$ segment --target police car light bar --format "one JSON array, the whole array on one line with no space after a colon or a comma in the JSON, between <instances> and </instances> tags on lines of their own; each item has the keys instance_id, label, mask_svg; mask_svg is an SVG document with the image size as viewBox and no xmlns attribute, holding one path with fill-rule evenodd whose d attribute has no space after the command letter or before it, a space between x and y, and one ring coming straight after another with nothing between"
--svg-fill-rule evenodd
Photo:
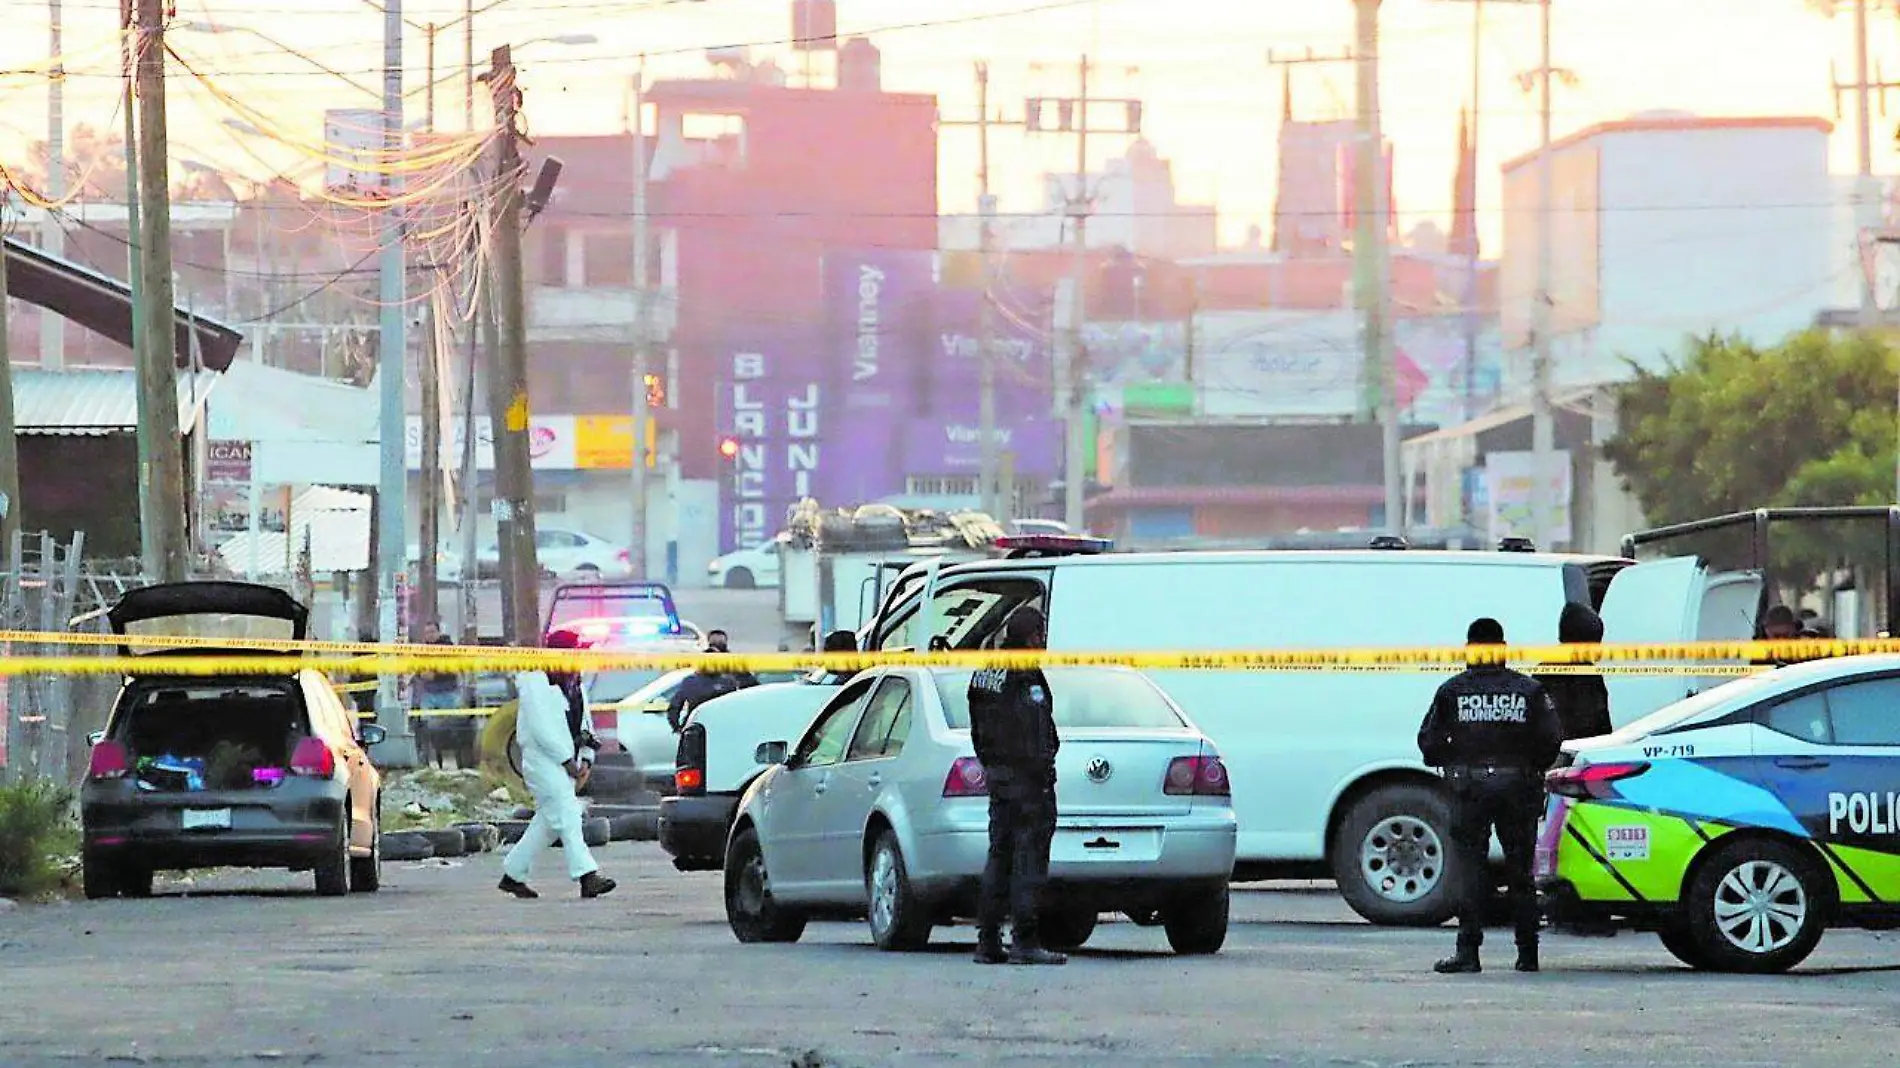
<instances>
[{"instance_id":1,"label":"police car light bar","mask_svg":"<svg viewBox=\"0 0 1900 1068\"><path fill-rule=\"evenodd\" d=\"M1035 534L1031 535L1008 535L995 539L994 546L1013 558L1027 556L1092 555L1113 551L1114 541L1110 539L1073 535L1057 535Z\"/></svg>"}]
</instances>

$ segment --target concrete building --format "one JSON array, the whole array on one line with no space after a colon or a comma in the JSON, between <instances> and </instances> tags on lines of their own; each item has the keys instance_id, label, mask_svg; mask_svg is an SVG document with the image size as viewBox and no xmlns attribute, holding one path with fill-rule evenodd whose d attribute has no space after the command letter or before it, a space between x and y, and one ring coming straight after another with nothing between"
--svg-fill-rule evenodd
<instances>
[{"instance_id":1,"label":"concrete building","mask_svg":"<svg viewBox=\"0 0 1900 1068\"><path fill-rule=\"evenodd\" d=\"M1550 206L1554 272L1550 287L1554 383L1560 386L1596 384L1626 377L1625 358L1654 367L1687 336L1717 330L1768 343L1811 324L1819 311L1835 303L1839 277L1855 265L1838 254L1834 183L1828 172L1829 121L1807 117L1709 118L1663 111L1592 126L1554 142L1551 158L1554 203ZM1524 396L1529 385L1532 310L1537 291L1538 170L1534 153L1503 164L1504 237L1500 289L1507 395Z\"/></svg>"},{"instance_id":2,"label":"concrete building","mask_svg":"<svg viewBox=\"0 0 1900 1068\"><path fill-rule=\"evenodd\" d=\"M1171 165L1146 138L1136 138L1123 156L1108 160L1101 171L1087 176L1087 188L1094 201L1086 235L1090 249L1122 249L1136 256L1175 260L1214 254L1218 245L1216 207L1183 203L1178 198ZM1040 212L1003 215L996 224L997 243L1011 251L1059 248L1074 241L1065 212L1077 189L1074 173L1044 175L1044 206ZM944 250L974 250L980 248L980 216L972 214L944 215L939 224L939 243Z\"/></svg>"}]
</instances>

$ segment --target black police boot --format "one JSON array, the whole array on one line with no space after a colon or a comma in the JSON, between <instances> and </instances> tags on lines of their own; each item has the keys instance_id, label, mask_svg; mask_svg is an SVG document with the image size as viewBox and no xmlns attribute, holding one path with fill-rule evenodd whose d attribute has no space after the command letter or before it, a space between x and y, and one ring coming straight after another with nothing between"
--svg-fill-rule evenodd
<instances>
[{"instance_id":1,"label":"black police boot","mask_svg":"<svg viewBox=\"0 0 1900 1068\"><path fill-rule=\"evenodd\" d=\"M1437 974L1475 974L1482 971L1478 955L1475 951L1460 949L1452 957L1436 962L1433 969Z\"/></svg>"},{"instance_id":2,"label":"black police boot","mask_svg":"<svg viewBox=\"0 0 1900 1068\"><path fill-rule=\"evenodd\" d=\"M521 899L537 899L540 895L525 883L504 874L498 885L498 890Z\"/></svg>"},{"instance_id":3,"label":"black police boot","mask_svg":"<svg viewBox=\"0 0 1900 1068\"><path fill-rule=\"evenodd\" d=\"M1538 946L1534 943L1526 945L1519 945L1515 969L1519 972L1533 973L1540 971Z\"/></svg>"},{"instance_id":4,"label":"black police boot","mask_svg":"<svg viewBox=\"0 0 1900 1068\"><path fill-rule=\"evenodd\" d=\"M1064 966L1068 960L1066 955L1044 949L1037 945L1013 945L1007 957L1009 964L1028 966Z\"/></svg>"},{"instance_id":5,"label":"black police boot","mask_svg":"<svg viewBox=\"0 0 1900 1068\"><path fill-rule=\"evenodd\" d=\"M611 879L603 876L596 872L590 872L579 880L581 898L588 899L600 897L610 893L617 887L617 883Z\"/></svg>"},{"instance_id":6,"label":"black police boot","mask_svg":"<svg viewBox=\"0 0 1900 1068\"><path fill-rule=\"evenodd\" d=\"M1009 955L1002 943L1000 932L993 930L978 930L978 944L974 959L977 963L987 965L999 965L1009 962Z\"/></svg>"}]
</instances>

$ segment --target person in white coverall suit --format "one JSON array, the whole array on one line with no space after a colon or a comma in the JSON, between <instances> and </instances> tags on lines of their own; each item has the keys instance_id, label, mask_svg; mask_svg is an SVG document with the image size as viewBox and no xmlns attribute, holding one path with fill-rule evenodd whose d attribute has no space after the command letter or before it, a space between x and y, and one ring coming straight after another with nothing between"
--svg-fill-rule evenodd
<instances>
[{"instance_id":1,"label":"person in white coverall suit","mask_svg":"<svg viewBox=\"0 0 1900 1068\"><path fill-rule=\"evenodd\" d=\"M576 790L587 775L568 722L568 700L542 671L530 671L515 674L518 703L516 734L520 744L522 775L535 800L535 813L521 839L505 856L499 890L524 899L540 896L526 883L536 856L558 836L567 862L569 878L578 881L582 898L598 897L614 890L615 882L602 876L583 839L583 810Z\"/></svg>"}]
</instances>

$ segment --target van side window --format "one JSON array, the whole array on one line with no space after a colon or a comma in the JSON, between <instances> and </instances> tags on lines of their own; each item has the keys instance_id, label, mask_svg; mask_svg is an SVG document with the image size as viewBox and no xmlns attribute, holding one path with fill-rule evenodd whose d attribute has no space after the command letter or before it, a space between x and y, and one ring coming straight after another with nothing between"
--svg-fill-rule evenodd
<instances>
[{"instance_id":1,"label":"van side window","mask_svg":"<svg viewBox=\"0 0 1900 1068\"><path fill-rule=\"evenodd\" d=\"M1023 605L1033 605L1047 612L1047 592L1039 577L1011 577L974 580L938 590L930 605L934 635L945 640L952 650L988 648L1010 614ZM892 623L878 636L877 650L923 649L924 614L915 603L896 615Z\"/></svg>"}]
</instances>

